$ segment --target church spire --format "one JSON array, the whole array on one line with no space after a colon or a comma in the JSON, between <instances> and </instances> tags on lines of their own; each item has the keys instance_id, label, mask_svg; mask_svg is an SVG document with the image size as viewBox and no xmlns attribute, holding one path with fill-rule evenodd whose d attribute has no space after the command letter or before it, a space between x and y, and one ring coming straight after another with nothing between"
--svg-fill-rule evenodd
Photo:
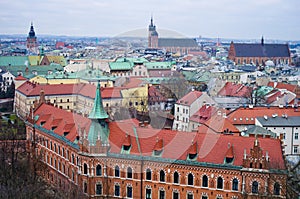
<instances>
[{"instance_id":1,"label":"church spire","mask_svg":"<svg viewBox=\"0 0 300 199\"><path fill-rule=\"evenodd\" d=\"M30 31L29 32L29 36L30 38L34 38L35 37L35 33L33 25L33 22L31 22Z\"/></svg>"},{"instance_id":2,"label":"church spire","mask_svg":"<svg viewBox=\"0 0 300 199\"><path fill-rule=\"evenodd\" d=\"M96 91L96 95L94 101L94 105L92 110L90 114L89 113L89 118L92 119L107 119L108 117L108 116L105 110L104 109L102 101L100 85L99 81L97 87Z\"/></svg>"},{"instance_id":3,"label":"church spire","mask_svg":"<svg viewBox=\"0 0 300 199\"><path fill-rule=\"evenodd\" d=\"M153 26L153 16L151 14L151 21L150 26Z\"/></svg>"}]
</instances>

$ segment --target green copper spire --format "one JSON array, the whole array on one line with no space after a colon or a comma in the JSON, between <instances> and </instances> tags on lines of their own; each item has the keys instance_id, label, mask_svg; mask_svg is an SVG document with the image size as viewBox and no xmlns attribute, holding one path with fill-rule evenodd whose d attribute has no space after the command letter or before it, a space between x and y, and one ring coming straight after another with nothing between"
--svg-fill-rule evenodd
<instances>
[{"instance_id":1,"label":"green copper spire","mask_svg":"<svg viewBox=\"0 0 300 199\"><path fill-rule=\"evenodd\" d=\"M96 91L96 95L95 97L93 109L92 109L91 113L90 113L88 118L93 119L107 119L108 117L108 116L105 110L104 109L102 102L102 100L100 88L100 84L99 81L97 87Z\"/></svg>"}]
</instances>

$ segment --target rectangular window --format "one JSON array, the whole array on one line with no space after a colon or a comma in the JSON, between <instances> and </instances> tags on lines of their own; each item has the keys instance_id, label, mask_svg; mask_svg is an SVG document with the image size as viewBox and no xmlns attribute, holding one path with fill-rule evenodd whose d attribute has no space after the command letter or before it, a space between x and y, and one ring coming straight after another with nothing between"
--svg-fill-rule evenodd
<instances>
[{"instance_id":1,"label":"rectangular window","mask_svg":"<svg viewBox=\"0 0 300 199\"><path fill-rule=\"evenodd\" d=\"M102 185L101 184L97 184L96 187L96 194L98 195L102 195Z\"/></svg>"},{"instance_id":2,"label":"rectangular window","mask_svg":"<svg viewBox=\"0 0 300 199\"><path fill-rule=\"evenodd\" d=\"M179 199L179 193L177 192L173 192L173 199Z\"/></svg>"},{"instance_id":3,"label":"rectangular window","mask_svg":"<svg viewBox=\"0 0 300 199\"><path fill-rule=\"evenodd\" d=\"M190 193L187 195L187 199L193 199L193 195L194 194Z\"/></svg>"},{"instance_id":4,"label":"rectangular window","mask_svg":"<svg viewBox=\"0 0 300 199\"><path fill-rule=\"evenodd\" d=\"M160 190L159 193L159 199L165 199L165 191L164 190Z\"/></svg>"},{"instance_id":5,"label":"rectangular window","mask_svg":"<svg viewBox=\"0 0 300 199\"><path fill-rule=\"evenodd\" d=\"M294 149L293 150L294 154L298 154L298 146L294 146Z\"/></svg>"},{"instance_id":6,"label":"rectangular window","mask_svg":"<svg viewBox=\"0 0 300 199\"><path fill-rule=\"evenodd\" d=\"M298 140L298 132L296 132L295 135L295 140Z\"/></svg>"},{"instance_id":7,"label":"rectangular window","mask_svg":"<svg viewBox=\"0 0 300 199\"><path fill-rule=\"evenodd\" d=\"M127 189L127 198L132 198L132 187L128 186Z\"/></svg>"},{"instance_id":8,"label":"rectangular window","mask_svg":"<svg viewBox=\"0 0 300 199\"><path fill-rule=\"evenodd\" d=\"M117 196L120 196L120 185L116 184L118 185L115 185L115 194L113 195Z\"/></svg>"},{"instance_id":9,"label":"rectangular window","mask_svg":"<svg viewBox=\"0 0 300 199\"><path fill-rule=\"evenodd\" d=\"M152 198L151 189L147 188L146 191L146 199L151 199Z\"/></svg>"}]
</instances>

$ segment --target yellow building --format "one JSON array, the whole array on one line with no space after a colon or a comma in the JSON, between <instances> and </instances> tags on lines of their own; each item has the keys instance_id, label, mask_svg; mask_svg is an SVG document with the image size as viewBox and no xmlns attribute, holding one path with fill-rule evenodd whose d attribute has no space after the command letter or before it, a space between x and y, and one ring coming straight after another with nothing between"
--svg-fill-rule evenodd
<instances>
[{"instance_id":1,"label":"yellow building","mask_svg":"<svg viewBox=\"0 0 300 199\"><path fill-rule=\"evenodd\" d=\"M122 104L123 107L133 107L139 112L147 112L148 110L148 86L146 83L146 85L139 87L133 88L129 88L121 90L122 96L123 97Z\"/></svg>"}]
</instances>

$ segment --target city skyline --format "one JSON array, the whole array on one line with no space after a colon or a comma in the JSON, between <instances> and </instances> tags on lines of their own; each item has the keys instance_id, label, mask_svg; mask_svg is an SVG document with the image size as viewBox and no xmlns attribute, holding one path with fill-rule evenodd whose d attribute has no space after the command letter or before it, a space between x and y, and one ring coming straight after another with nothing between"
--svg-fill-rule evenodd
<instances>
[{"instance_id":1,"label":"city skyline","mask_svg":"<svg viewBox=\"0 0 300 199\"><path fill-rule=\"evenodd\" d=\"M300 5L300 1L292 0L287 1L279 0L266 0L262 1L258 0L248 1L231 0L223 1L219 0L205 1L204 0L198 1L194 0L182 1L177 0L173 1L167 0L162 2L157 0L146 2L141 2L136 0L122 1L118 0L106 1L89 0L83 1L75 0L68 0L60 1L56 0L46 1L31 0L27 1L11 1L5 0L0 2L0 23L3 28L0 32L0 34L28 34L30 23L33 22L37 35L44 35L91 36L103 37L107 35L111 37L121 35L125 32L136 30L144 29L149 25L152 14L158 31L165 29L190 37L197 37L201 35L202 37L248 39L257 39L263 36L267 39L290 40L299 40L300 28L297 24L300 14L297 9Z\"/></svg>"}]
</instances>

